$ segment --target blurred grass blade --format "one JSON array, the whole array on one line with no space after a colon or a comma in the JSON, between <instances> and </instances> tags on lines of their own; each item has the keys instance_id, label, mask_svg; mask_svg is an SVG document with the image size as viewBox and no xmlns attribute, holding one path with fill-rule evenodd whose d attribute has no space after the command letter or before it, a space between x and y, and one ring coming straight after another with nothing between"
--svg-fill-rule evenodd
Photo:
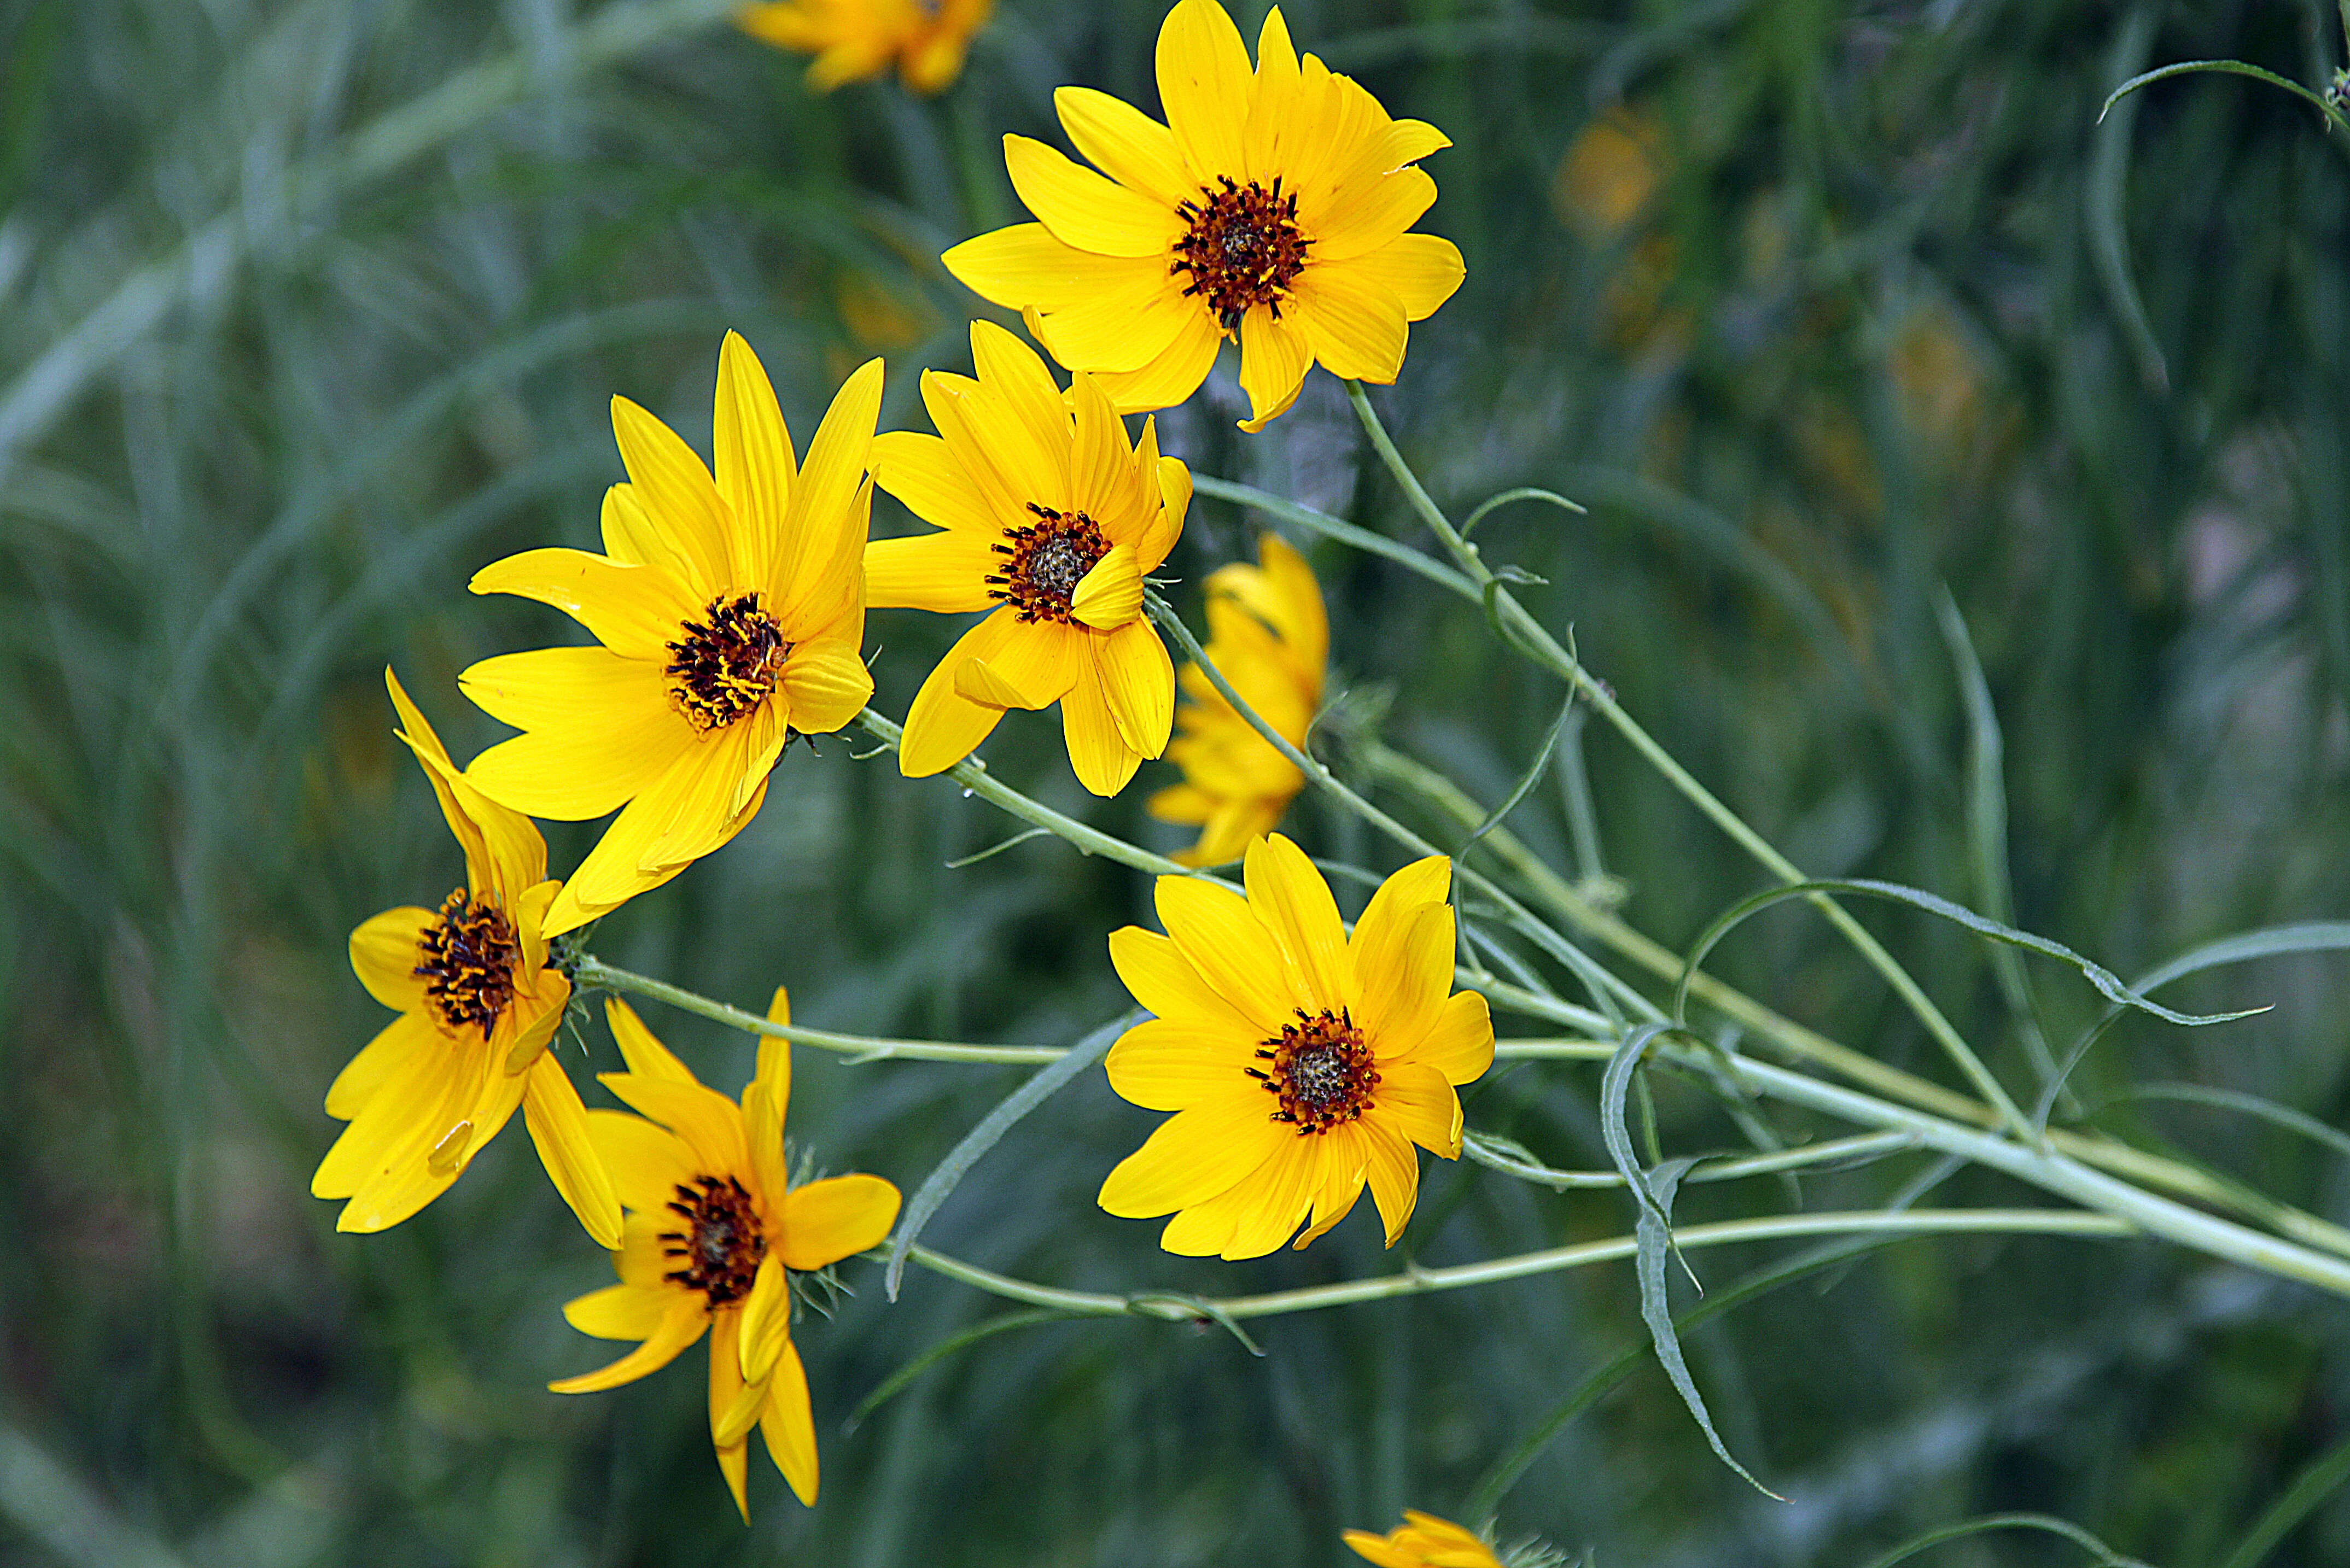
<instances>
[{"instance_id":1,"label":"blurred grass blade","mask_svg":"<svg viewBox=\"0 0 2350 1568\"><path fill-rule=\"evenodd\" d=\"M2126 221L2126 183L2137 101L2121 102L2132 86L2157 78L2157 72L2116 90L2100 113L2087 179L2086 218L2100 279L2106 290L2149 389L2167 394L2169 385L2168 369L2147 317L2129 264ZM2159 19L2158 7L2142 5L2128 15L2115 42L2110 68L2116 73L2138 70L2151 49ZM2119 101L2121 113L2106 118Z\"/></svg>"},{"instance_id":2,"label":"blurred grass blade","mask_svg":"<svg viewBox=\"0 0 2350 1568\"><path fill-rule=\"evenodd\" d=\"M970 1326L934 1344L896 1369L845 1417L841 1428L844 1434L853 1430L871 1414L929 1369L971 1345L1003 1333L1048 1323L1086 1320L1087 1315L1056 1308L1039 1308L1001 1315Z\"/></svg>"},{"instance_id":3,"label":"blurred grass blade","mask_svg":"<svg viewBox=\"0 0 2350 1568\"><path fill-rule=\"evenodd\" d=\"M1517 487L1497 493L1478 505L1461 525L1460 534L1463 539L1468 538L1483 517L1502 506L1521 500L1540 500L1574 514L1586 514L1588 508L1553 491L1539 487Z\"/></svg>"},{"instance_id":4,"label":"blurred grass blade","mask_svg":"<svg viewBox=\"0 0 2350 1568\"><path fill-rule=\"evenodd\" d=\"M2147 1568L2139 1560L2120 1555L2090 1532L2069 1521L2045 1514L2016 1512L1986 1515L1928 1531L1871 1560L1866 1568L1891 1568L1939 1544L2003 1528L2036 1530L2064 1537L2094 1554L2097 1568Z\"/></svg>"},{"instance_id":5,"label":"blurred grass blade","mask_svg":"<svg viewBox=\"0 0 2350 1568\"><path fill-rule=\"evenodd\" d=\"M2106 1098L2106 1105L2133 1100L2155 1099L2199 1104L2249 1115L2311 1138L2350 1158L2350 1135L2303 1113L2261 1096L2242 1092L2184 1083L2156 1083L2131 1086Z\"/></svg>"},{"instance_id":6,"label":"blurred grass blade","mask_svg":"<svg viewBox=\"0 0 2350 1568\"><path fill-rule=\"evenodd\" d=\"M891 1244L885 1277L888 1299L896 1301L910 1251L931 1219L967 1173L1011 1127L1064 1085L1105 1056L1118 1037L1148 1015L1136 1008L1086 1036L1066 1054L1045 1066L1003 1100L963 1137L922 1183L908 1204Z\"/></svg>"},{"instance_id":7,"label":"blurred grass blade","mask_svg":"<svg viewBox=\"0 0 2350 1568\"><path fill-rule=\"evenodd\" d=\"M2350 1439L2346 1439L2308 1461L2282 1496L2267 1509L2221 1564L2220 1568L2257 1568L2291 1532L2350 1480Z\"/></svg>"},{"instance_id":8,"label":"blurred grass blade","mask_svg":"<svg viewBox=\"0 0 2350 1568\"><path fill-rule=\"evenodd\" d=\"M1686 960L1673 995L1675 1020L1684 1019L1689 982L1711 950L1730 930L1753 914L1779 903L1817 893L1869 897L1903 904L1957 924L1982 937L2068 962L2111 1002L2186 1026L2202 1026L2239 1020L2269 1011L2267 1006L2206 1015L2183 1013L2154 1002L2127 987L2109 971L2057 942L1985 918L1953 902L1920 889L1873 879L1817 879L1786 885L1744 899L1720 917L1702 934Z\"/></svg>"}]
</instances>

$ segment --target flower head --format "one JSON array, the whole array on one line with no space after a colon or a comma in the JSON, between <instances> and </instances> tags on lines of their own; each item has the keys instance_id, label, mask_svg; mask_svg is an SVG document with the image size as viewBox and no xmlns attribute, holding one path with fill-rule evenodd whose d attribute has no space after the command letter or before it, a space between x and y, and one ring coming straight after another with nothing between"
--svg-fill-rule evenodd
<instances>
[{"instance_id":1,"label":"flower head","mask_svg":"<svg viewBox=\"0 0 2350 1568\"><path fill-rule=\"evenodd\" d=\"M715 408L715 475L673 431L628 399L613 400L613 427L631 481L607 491L601 520L605 555L551 547L508 557L475 574L473 591L513 593L556 606L583 623L601 643L505 655L474 664L460 677L465 693L494 716L526 732L477 756L465 776L487 796L532 815L569 820L620 812L547 911L547 934L564 933L660 885L733 838L759 811L770 772L791 738L838 730L868 699L872 683L858 652L864 621L860 564L871 493L864 473L883 383L879 360L869 361L841 387L809 448L805 467L795 467L794 448L765 373L745 341L729 332L721 357Z\"/></svg>"},{"instance_id":2,"label":"flower head","mask_svg":"<svg viewBox=\"0 0 2350 1568\"><path fill-rule=\"evenodd\" d=\"M422 765L466 859L466 881L434 909L403 906L379 914L353 931L348 947L353 970L372 996L399 1013L338 1075L325 1098L328 1114L350 1124L319 1163L310 1189L317 1198L347 1199L337 1228L352 1231L379 1231L409 1218L446 1189L520 1106L546 1168L588 1232L607 1247L619 1241L621 1217L612 1185L588 1136L586 1111L561 1064L547 1050L570 999L570 982L548 963L545 917L561 885L546 878L545 841L529 820L483 797L456 768L437 736L388 668L385 679L407 742Z\"/></svg>"},{"instance_id":3,"label":"flower head","mask_svg":"<svg viewBox=\"0 0 2350 1568\"><path fill-rule=\"evenodd\" d=\"M1291 743L1302 749L1321 701L1327 647L1327 622L1318 586L1302 556L1270 533L1259 541L1260 566L1233 562L1211 574L1206 586L1210 660L1251 707ZM1164 821L1202 826L1200 841L1175 857L1188 865L1219 865L1239 857L1250 840L1273 830L1305 782L1298 768L1262 737L1220 693L1197 665L1186 665L1179 680L1191 703L1176 711L1177 733L1167 757L1182 768L1185 783L1157 792L1148 803L1151 815Z\"/></svg>"},{"instance_id":4,"label":"flower head","mask_svg":"<svg viewBox=\"0 0 2350 1568\"><path fill-rule=\"evenodd\" d=\"M1167 937L1128 927L1111 935L1111 959L1137 1002L1158 1016L1125 1033L1107 1059L1111 1086L1131 1103L1177 1113L1107 1176L1097 1200L1111 1214L1135 1219L1173 1214L1160 1239L1170 1252L1241 1259L1272 1252L1305 1223L1301 1248L1349 1212L1367 1180L1391 1246L1410 1217L1417 1193L1415 1143L1450 1159L1460 1155L1462 1118L1454 1086L1478 1078L1491 1064L1494 1039L1483 996L1450 993L1455 937L1448 858L1434 856L1403 867L1381 885L1348 939L1326 881L1294 843L1278 835L1249 844L1244 861L1245 898L1209 880L1172 876L1158 878L1156 903Z\"/></svg>"},{"instance_id":5,"label":"flower head","mask_svg":"<svg viewBox=\"0 0 2350 1568\"><path fill-rule=\"evenodd\" d=\"M1414 1510L1404 1511L1405 1522L1384 1537L1354 1529L1344 1532L1343 1540L1357 1555L1383 1568L1503 1568L1492 1547L1467 1530L1441 1518Z\"/></svg>"},{"instance_id":6,"label":"flower head","mask_svg":"<svg viewBox=\"0 0 2350 1568\"><path fill-rule=\"evenodd\" d=\"M1167 125L1100 91L1065 86L1055 96L1064 130L1098 174L1032 139L1005 137L1006 161L1014 188L1039 221L983 234L945 253L946 267L984 298L1027 311L1041 341L1065 367L1097 375L1122 411L1165 408L1183 400L1203 382L1223 338L1238 337L1252 431L1289 407L1315 360L1341 377L1392 383L1403 359L1409 323L1430 317L1461 284L1463 261L1451 241L1407 232L1436 198L1435 183L1413 163L1450 142L1430 125L1391 119L1366 89L1309 54L1300 60L1277 7L1266 16L1253 70L1239 31L1216 0L1178 0L1159 34L1156 72Z\"/></svg>"},{"instance_id":7,"label":"flower head","mask_svg":"<svg viewBox=\"0 0 2350 1568\"><path fill-rule=\"evenodd\" d=\"M970 330L978 379L925 371L920 390L940 435L889 431L873 442L875 480L942 533L871 543L864 555L870 605L993 614L962 636L925 681L910 711L899 760L906 776L930 776L959 762L984 739L1007 710L1060 706L1071 763L1087 789L1107 797L1125 786L1142 760L1163 753L1172 726L1173 664L1143 611L1143 576L1160 566L1180 533L1192 486L1180 461L1159 455L1151 421L1135 445L1099 385L1081 372L1065 395L1037 355L1003 328L976 321Z\"/></svg>"},{"instance_id":8,"label":"flower head","mask_svg":"<svg viewBox=\"0 0 2350 1568\"><path fill-rule=\"evenodd\" d=\"M637 1348L600 1370L549 1385L556 1393L586 1393L619 1386L659 1369L710 1332L709 1413L719 1466L743 1516L749 1433L756 1426L774 1461L802 1502L814 1503L818 1489L817 1454L805 1372L790 1336L791 1273L816 1270L879 1244L896 1220L900 1194L880 1177L853 1174L788 1187L783 1132L790 1088L789 1045L781 1039L762 1039L754 1079L738 1104L701 1085L623 1002L612 999L606 1012L629 1069L598 1080L643 1116L600 1110L588 1113L588 1128L629 1211L613 1261L621 1282L567 1303L564 1315L580 1332L601 1338L641 1341ZM787 1023L787 1002L779 989L772 1016Z\"/></svg>"},{"instance_id":9,"label":"flower head","mask_svg":"<svg viewBox=\"0 0 2350 1568\"><path fill-rule=\"evenodd\" d=\"M743 30L778 47L816 55L806 73L810 87L821 91L879 75L894 62L908 88L931 94L949 85L961 71L971 39L991 15L994 0L763 0L741 6L734 20Z\"/></svg>"}]
</instances>

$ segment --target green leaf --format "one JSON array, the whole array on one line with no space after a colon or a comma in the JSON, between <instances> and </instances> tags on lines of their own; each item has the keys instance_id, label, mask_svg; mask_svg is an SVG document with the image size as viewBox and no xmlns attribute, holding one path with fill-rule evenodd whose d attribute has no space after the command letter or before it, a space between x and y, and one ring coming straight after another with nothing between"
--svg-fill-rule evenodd
<instances>
[{"instance_id":1,"label":"green leaf","mask_svg":"<svg viewBox=\"0 0 2350 1568\"><path fill-rule=\"evenodd\" d=\"M1039 1308L1001 1315L970 1326L936 1343L899 1367L860 1402L843 1421L842 1431L852 1431L868 1417L933 1366L976 1343L1004 1332L1052 1322L1081 1320L1088 1315L1060 1309Z\"/></svg>"},{"instance_id":2,"label":"green leaf","mask_svg":"<svg viewBox=\"0 0 2350 1568\"><path fill-rule=\"evenodd\" d=\"M1473 510L1458 530L1462 539L1467 539L1481 520L1494 509L1520 500L1539 500L1577 515L1588 512L1586 507L1552 491L1538 487L1520 487L1504 491L1490 498Z\"/></svg>"},{"instance_id":3,"label":"green leaf","mask_svg":"<svg viewBox=\"0 0 2350 1568\"><path fill-rule=\"evenodd\" d=\"M2199 72L2240 75L2260 80L2299 96L2318 109L2334 129L2350 131L2350 119L2323 96L2296 82L2259 67L2233 59L2217 60L2208 59L2176 63L2135 76L2113 90L2100 110L2100 120L2125 97L2156 82L2181 75Z\"/></svg>"},{"instance_id":4,"label":"green leaf","mask_svg":"<svg viewBox=\"0 0 2350 1568\"><path fill-rule=\"evenodd\" d=\"M1889 1568L1936 1545L1993 1530L2005 1529L2032 1529L2061 1536L2092 1552L2099 1568L2147 1568L2139 1560L2120 1555L2082 1527L2054 1516L2024 1512L1986 1515L1939 1527L1915 1537L1871 1561L1866 1568Z\"/></svg>"},{"instance_id":5,"label":"green leaf","mask_svg":"<svg viewBox=\"0 0 2350 1568\"><path fill-rule=\"evenodd\" d=\"M2350 1440L2344 1440L2309 1461L2298 1473L2284 1493L2268 1508L2222 1563L2220 1568L2257 1568L2291 1531L2350 1479Z\"/></svg>"}]
</instances>

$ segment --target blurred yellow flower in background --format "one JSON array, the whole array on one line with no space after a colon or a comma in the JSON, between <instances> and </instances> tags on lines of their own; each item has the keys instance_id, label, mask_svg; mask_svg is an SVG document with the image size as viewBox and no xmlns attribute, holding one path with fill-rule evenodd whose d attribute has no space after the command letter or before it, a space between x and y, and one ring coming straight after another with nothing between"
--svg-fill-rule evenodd
<instances>
[{"instance_id":1,"label":"blurred yellow flower in background","mask_svg":"<svg viewBox=\"0 0 2350 1568\"><path fill-rule=\"evenodd\" d=\"M388 668L385 679L407 742L421 763L465 857L468 879L434 910L408 906L381 912L351 932L351 966L372 996L400 1013L338 1074L325 1099L328 1114L349 1124L316 1169L310 1190L318 1198L348 1199L337 1220L342 1231L377 1231L406 1220L444 1191L521 1106L534 1143L558 1190L600 1245L618 1244L621 1217L612 1184L590 1141L584 1106L560 1064L547 1050L572 993L567 978L548 966L545 915L561 885L546 878L544 838L527 819L483 797L456 768L435 733Z\"/></svg>"},{"instance_id":2,"label":"blurred yellow flower in background","mask_svg":"<svg viewBox=\"0 0 2350 1568\"><path fill-rule=\"evenodd\" d=\"M1245 898L1205 878L1159 877L1155 899L1166 937L1128 926L1111 934L1112 962L1139 1003L1157 1016L1125 1033L1107 1057L1111 1085L1121 1096L1146 1108L1178 1112L1106 1179L1097 1201L1109 1213L1132 1219L1173 1214L1160 1239L1169 1252L1241 1259L1271 1253L1310 1219L1301 1249L1351 1210L1367 1180L1391 1246L1412 1214L1417 1189L1416 1143L1448 1159L1459 1158L1463 1116L1454 1087L1481 1076L1492 1062L1493 1034L1485 998L1474 992L1450 993L1455 945L1448 858L1434 856L1399 869L1376 892L1349 940L1323 876L1290 839L1277 835L1250 843L1244 859Z\"/></svg>"},{"instance_id":3,"label":"blurred yellow flower in background","mask_svg":"<svg viewBox=\"0 0 2350 1568\"><path fill-rule=\"evenodd\" d=\"M1503 1568L1492 1548L1469 1531L1440 1517L1409 1509L1404 1511L1405 1522L1384 1537L1356 1529L1344 1532L1343 1541L1359 1556L1383 1568Z\"/></svg>"},{"instance_id":4,"label":"blurred yellow flower in background","mask_svg":"<svg viewBox=\"0 0 2350 1568\"><path fill-rule=\"evenodd\" d=\"M935 93L952 82L962 70L970 41L992 13L994 0L768 0L739 8L736 25L754 37L785 49L816 55L806 72L809 85L819 92L881 74L894 62L905 85L917 92Z\"/></svg>"},{"instance_id":5,"label":"blurred yellow flower in background","mask_svg":"<svg viewBox=\"0 0 2350 1568\"><path fill-rule=\"evenodd\" d=\"M800 470L768 377L745 341L730 331L722 351L715 404L715 473L660 421L625 398L612 400L613 427L631 481L607 491L601 520L605 555L550 547L511 556L475 574L473 591L513 593L561 607L595 633L601 645L547 649L486 659L460 676L464 693L494 717L526 732L477 756L465 777L493 800L541 817L582 820L620 812L547 911L546 933L564 933L663 883L733 838L759 811L772 768L793 736L837 731L866 704L872 684L858 650L863 633L862 553L871 495L865 472L882 389L881 361L869 360L839 389Z\"/></svg>"},{"instance_id":6,"label":"blurred yellow flower in background","mask_svg":"<svg viewBox=\"0 0 2350 1568\"><path fill-rule=\"evenodd\" d=\"M1065 396L1038 356L1006 329L978 320L970 328L977 379L925 370L920 391L940 435L885 432L872 445L875 481L942 533L872 542L864 555L868 603L957 614L1001 607L958 641L922 684L907 718L899 763L905 776L931 776L969 755L1009 710L1060 706L1068 753L1079 781L1096 795L1115 795L1144 760L1162 754L1172 726L1175 678L1170 657L1143 613L1143 576L1159 566L1180 535L1192 491L1188 468L1158 453L1155 423L1147 420L1138 446L1096 380L1080 372Z\"/></svg>"},{"instance_id":7,"label":"blurred yellow flower in background","mask_svg":"<svg viewBox=\"0 0 2350 1568\"><path fill-rule=\"evenodd\" d=\"M743 1517L749 1433L756 1426L774 1462L804 1504L818 1495L818 1460L805 1371L790 1335L791 1273L817 1270L878 1245L895 1222L900 1199L897 1188L879 1176L851 1175L788 1186L784 1134L790 1088L789 1044L779 1037L761 1039L754 1077L738 1104L702 1085L617 997L607 1002L607 1016L629 1069L598 1079L642 1116L600 1110L588 1113L588 1127L629 1212L613 1260L621 1282L567 1303L564 1315L577 1330L599 1338L642 1341L635 1350L596 1372L552 1383L556 1393L587 1393L617 1386L658 1370L710 1332L709 1416L718 1463ZM788 1023L788 1000L779 988L770 1016Z\"/></svg>"},{"instance_id":8,"label":"blurred yellow flower in background","mask_svg":"<svg viewBox=\"0 0 2350 1568\"><path fill-rule=\"evenodd\" d=\"M1096 89L1064 86L1055 96L1063 129L1098 174L1031 138L1005 136L1006 164L1016 192L1040 221L983 234L945 253L945 266L985 299L1027 312L1040 341L1066 368L1096 374L1123 412L1180 403L1204 381L1224 337L1238 337L1253 431L1289 407L1315 360L1340 377L1392 383L1404 358L1409 323L1428 317L1457 289L1464 272L1459 249L1440 236L1406 233L1435 200L1437 187L1414 161L1451 144L1432 125L1391 119L1366 89L1309 54L1300 61L1278 7L1265 18L1253 70L1239 30L1215 0L1179 0L1158 36L1157 76L1167 125Z\"/></svg>"},{"instance_id":9,"label":"blurred yellow flower in background","mask_svg":"<svg viewBox=\"0 0 2350 1568\"><path fill-rule=\"evenodd\" d=\"M1211 574L1206 585L1209 659L1259 716L1301 751L1321 702L1327 653L1327 618L1318 585L1303 556L1278 537L1268 533L1259 539L1260 565L1232 563ZM1188 664L1179 676L1182 691L1192 701L1176 711L1177 735L1166 757L1182 768L1185 783L1156 792L1147 805L1151 815L1166 822L1202 826L1199 843L1174 857L1186 865L1220 865L1239 857L1250 840L1273 831L1305 782L1299 769L1262 737L1220 693L1197 664Z\"/></svg>"}]
</instances>

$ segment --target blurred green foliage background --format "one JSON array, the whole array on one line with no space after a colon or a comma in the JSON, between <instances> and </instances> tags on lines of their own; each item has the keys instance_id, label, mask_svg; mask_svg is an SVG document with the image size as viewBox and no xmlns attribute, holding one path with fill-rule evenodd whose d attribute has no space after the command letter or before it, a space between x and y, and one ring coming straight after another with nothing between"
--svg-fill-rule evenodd
<instances>
[{"instance_id":1,"label":"blurred green foliage background","mask_svg":"<svg viewBox=\"0 0 2350 1568\"><path fill-rule=\"evenodd\" d=\"M609 1276L512 1131L446 1199L383 1237L339 1237L306 1183L333 1132L320 1096L381 1017L343 963L345 933L375 909L445 892L459 863L382 697L390 661L462 758L498 737L452 681L473 659L574 635L552 611L464 593L478 565L540 543L592 544L616 391L652 406L705 451L717 342L732 325L760 349L802 440L850 366L888 356L886 428L920 428L918 370L961 366L972 300L935 264L946 244L1018 216L996 148L1006 130L1054 139L1050 89L1082 81L1149 107L1159 0L1006 0L953 88L923 101L885 80L811 97L795 61L729 31L717 0L0 0L0 1545L26 1564L1332 1564L1339 1528L1459 1508L1477 1478L1642 1329L1622 1267L1263 1324L1262 1361L1226 1336L1131 1321L1057 1325L991 1339L843 1431L842 1418L897 1366L1002 1305L919 1271L893 1306L865 1263L833 1320L804 1323L827 1479L809 1511L755 1459L746 1532L711 1462L698 1363L592 1399L542 1389L607 1357L557 1308ZM2316 83L2338 63L2339 23L2325 0L1297 0L1298 41L1451 137L1430 218L1470 267L1380 406L1447 504L1541 483L1592 506L1497 513L1485 548L1548 579L1527 598L1669 747L1809 871L1891 877L1993 911L2004 895L1968 815L1969 725L1936 606L1946 585L1980 649L2004 740L2012 918L2129 973L2221 932L2350 909L2350 168L2305 106L2236 78L2166 82L2095 121L2106 91L2150 63L2230 55ZM1732 1448L1791 1502L1762 1499L1718 1465L1653 1366L1567 1428L1502 1504L1503 1525L1617 1565L1844 1564L1934 1524L1995 1509L2045 1510L2166 1568L2216 1568L2305 1465L2350 1438L2350 1316L2338 1302L2143 1243L1911 1241L1758 1300L1690 1337L1690 1358ZM752 830L597 933L601 956L754 1008L786 982L801 1022L866 1032L1066 1044L1122 1006L1103 934L1148 912L1144 878L1045 840L947 870L1018 827L941 781L909 782L844 739L791 757ZM1308 1252L1236 1266L1175 1260L1091 1203L1100 1175L1153 1125L1092 1074L1014 1132L955 1193L928 1239L994 1269L1092 1289L1263 1290L1622 1232L1630 1206L1428 1161L1419 1218L1391 1256L1359 1214ZM2306 956L2216 973L2168 999L2274 1012L2194 1035L2133 1020L2090 1058L2068 1114L2344 1218L2342 1156L2253 1117L2140 1092L2178 1081L2259 1095L2337 1125L2350 1108L2342 960ZM1318 546L1348 719L1494 802L1532 756L1559 699L1461 607L1384 563ZM1546 786L1512 826L1570 876L1621 878L1627 919L1675 944L1763 878L1609 735L1582 739L1599 831L1595 864ZM800 1055L792 1129L827 1168L880 1171L910 1189L1018 1073ZM1417 538L1326 376L1263 437L1241 437L1231 368L1161 428L1193 465ZM1814 915L1776 912L1734 938L1712 967L1836 1039L1940 1077L1931 1045ZM1980 946L1908 914L1861 910L2014 1085L2031 1082L2027 1034ZM1586 1070L1497 1073L1468 1115L1563 1165L1605 1165ZM1165 848L1180 836L1076 791L1049 719L1014 717L986 749L992 768L1060 806ZM898 713L954 628L909 611L874 615L881 709ZM729 1092L749 1076L749 1040L650 1007L652 1026ZM1191 582L1246 551L1253 521L1205 500L1168 569ZM1929 1168L1923 1155L1804 1184L1814 1207L1878 1201ZM2327 1505L2283 1537L2270 1564L2350 1562L2350 1506ZM2006 1534L1939 1548L1945 1564L2074 1562L2061 1542ZM1665 1096L1665 1142L1685 1153L1738 1141L1709 1101ZM2071 976L2032 972L2040 1029L2061 1044L2095 1012ZM1308 803L1291 820L1311 847L1386 870L1385 849ZM1764 1183L1694 1189L1690 1217L1764 1211L1790 1197ZM1999 1179L1959 1173L1937 1200L2032 1201ZM1764 1262L1761 1251L1705 1256L1710 1282ZM551 826L558 869L590 840Z\"/></svg>"}]
</instances>

